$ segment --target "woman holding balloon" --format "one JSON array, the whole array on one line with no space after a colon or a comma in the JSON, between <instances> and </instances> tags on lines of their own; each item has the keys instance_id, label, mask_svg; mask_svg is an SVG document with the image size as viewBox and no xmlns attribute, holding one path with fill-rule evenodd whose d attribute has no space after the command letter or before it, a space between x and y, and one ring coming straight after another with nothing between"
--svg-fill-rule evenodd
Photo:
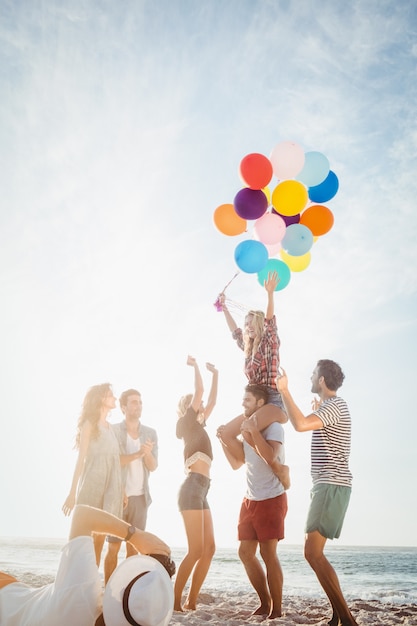
<instances>
[{"instance_id":1,"label":"woman holding balloon","mask_svg":"<svg viewBox=\"0 0 417 626\"><path fill-rule=\"evenodd\" d=\"M279 362L279 340L274 309L274 294L279 280L277 272L269 272L265 281L264 286L267 292L267 305L266 312L250 310L246 315L244 329L239 328L227 307L224 293L220 294L218 300L221 306L228 326L239 348L243 351L245 356L244 369L249 384L256 384L265 387L268 393L268 403L256 412L257 423L260 431L275 421L282 424L288 422L288 417L284 411L281 396L277 390L274 382L278 372ZM227 436L235 437L241 432L241 425L245 418L243 413L225 425ZM276 462L273 468L284 487L288 489L290 485L288 466ZM243 434L248 441L248 435Z\"/></svg>"}]
</instances>

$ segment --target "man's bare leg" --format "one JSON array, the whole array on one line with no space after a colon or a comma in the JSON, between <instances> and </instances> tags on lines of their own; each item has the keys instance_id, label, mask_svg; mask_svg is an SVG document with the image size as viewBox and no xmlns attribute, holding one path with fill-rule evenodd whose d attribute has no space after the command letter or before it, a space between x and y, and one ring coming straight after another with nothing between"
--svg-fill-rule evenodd
<instances>
[{"instance_id":1,"label":"man's bare leg","mask_svg":"<svg viewBox=\"0 0 417 626\"><path fill-rule=\"evenodd\" d=\"M268 617L271 619L281 617L282 607L283 574L277 553L277 545L278 541L275 539L260 543L260 552L266 567L267 579L271 600L271 608Z\"/></svg>"},{"instance_id":2,"label":"man's bare leg","mask_svg":"<svg viewBox=\"0 0 417 626\"><path fill-rule=\"evenodd\" d=\"M339 581L336 572L325 556L323 552L326 540L317 530L307 534L304 550L305 557L308 562L314 571L333 608L333 616L330 624L341 626L358 626L348 607L340 587ZM334 621L337 615L339 622Z\"/></svg>"},{"instance_id":3,"label":"man's bare leg","mask_svg":"<svg viewBox=\"0 0 417 626\"><path fill-rule=\"evenodd\" d=\"M271 608L271 599L268 588L266 577L261 564L256 556L256 552L258 544L257 540L245 540L240 542L239 551L239 558L244 566L248 577L260 600L260 606L251 615L269 615Z\"/></svg>"}]
</instances>

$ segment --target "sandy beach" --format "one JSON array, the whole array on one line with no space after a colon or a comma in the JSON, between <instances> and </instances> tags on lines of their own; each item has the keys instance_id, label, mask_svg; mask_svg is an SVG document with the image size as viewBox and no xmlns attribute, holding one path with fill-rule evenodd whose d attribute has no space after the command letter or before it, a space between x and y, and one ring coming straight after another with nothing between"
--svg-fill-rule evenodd
<instances>
[{"instance_id":1,"label":"sandy beach","mask_svg":"<svg viewBox=\"0 0 417 626\"><path fill-rule=\"evenodd\" d=\"M256 595L252 593L239 591L233 594L229 591L223 591L208 589L200 595L196 611L174 612L169 626L201 626L205 623L209 623L213 626L240 626L245 624L252 625L258 624L294 626L305 625L326 626L331 616L329 605L326 599L311 598L296 596L284 596L282 618L271 620L251 615L258 605ZM417 604L393 604L372 600L365 600L357 599L349 601L349 606L359 626L393 626L397 625L412 626L417 626ZM29 585L37 586L53 582L53 577L48 575L41 576L27 573L19 578Z\"/></svg>"},{"instance_id":2,"label":"sandy beach","mask_svg":"<svg viewBox=\"0 0 417 626\"><path fill-rule=\"evenodd\" d=\"M325 626L330 618L330 610L329 605L325 599L310 599L293 596L284 598L283 607L283 616L278 619L270 620L257 616L251 616L252 611L257 607L256 598L253 594L239 593L233 596L229 593L209 592L201 594L197 611L175 612L169 626L185 625L190 626L200 626L204 623L209 623L215 626L239 626L243 624L284 624L288 626L310 625ZM385 604L375 601L355 600L349 603L353 615L360 626L391 626L399 624L410 626L417 626L417 605L397 605Z\"/></svg>"}]
</instances>

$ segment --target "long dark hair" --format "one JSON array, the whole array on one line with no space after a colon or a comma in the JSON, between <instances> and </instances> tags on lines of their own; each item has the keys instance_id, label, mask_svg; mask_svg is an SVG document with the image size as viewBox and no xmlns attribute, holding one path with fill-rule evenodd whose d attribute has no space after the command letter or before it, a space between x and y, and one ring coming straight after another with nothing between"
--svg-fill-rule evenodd
<instances>
[{"instance_id":1,"label":"long dark hair","mask_svg":"<svg viewBox=\"0 0 417 626\"><path fill-rule=\"evenodd\" d=\"M98 423L100 418L103 401L111 389L110 383L103 383L103 384L92 386L87 392L84 398L81 413L78 420L75 447L79 448L81 430L86 421L90 422L92 426L92 438L97 438L99 434Z\"/></svg>"}]
</instances>

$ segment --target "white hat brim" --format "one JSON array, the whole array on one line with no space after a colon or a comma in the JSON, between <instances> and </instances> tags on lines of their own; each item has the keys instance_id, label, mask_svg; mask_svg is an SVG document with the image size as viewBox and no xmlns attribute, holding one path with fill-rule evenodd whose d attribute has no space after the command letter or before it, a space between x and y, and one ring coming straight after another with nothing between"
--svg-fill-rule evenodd
<instances>
[{"instance_id":1,"label":"white hat brim","mask_svg":"<svg viewBox=\"0 0 417 626\"><path fill-rule=\"evenodd\" d=\"M142 626L167 626L173 613L174 597L172 582L165 568L154 558L144 555L139 554L127 558L116 568L106 585L103 597L103 615L106 626L130 626L123 610L123 606L122 602L124 591L132 580L142 573L155 571L159 573L163 591L158 598L158 614L159 616L153 624L142 624Z\"/></svg>"}]
</instances>

